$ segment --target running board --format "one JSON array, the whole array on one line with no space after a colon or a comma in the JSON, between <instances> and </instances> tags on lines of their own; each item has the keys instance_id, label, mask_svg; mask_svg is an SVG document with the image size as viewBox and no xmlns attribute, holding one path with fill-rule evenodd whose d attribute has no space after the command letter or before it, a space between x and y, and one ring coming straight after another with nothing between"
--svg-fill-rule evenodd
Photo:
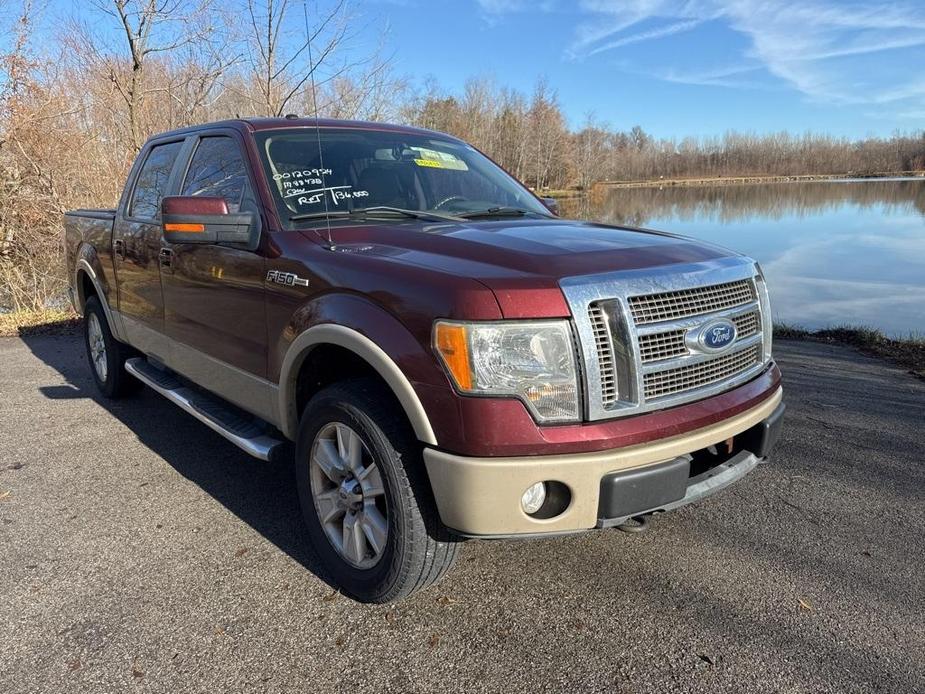
<instances>
[{"instance_id":1,"label":"running board","mask_svg":"<svg viewBox=\"0 0 925 694\"><path fill-rule=\"evenodd\" d=\"M143 356L127 359L125 365L126 371L250 455L269 462L285 443L283 439L269 435L253 419L249 419L215 396L204 391L186 385L170 373L150 364Z\"/></svg>"}]
</instances>

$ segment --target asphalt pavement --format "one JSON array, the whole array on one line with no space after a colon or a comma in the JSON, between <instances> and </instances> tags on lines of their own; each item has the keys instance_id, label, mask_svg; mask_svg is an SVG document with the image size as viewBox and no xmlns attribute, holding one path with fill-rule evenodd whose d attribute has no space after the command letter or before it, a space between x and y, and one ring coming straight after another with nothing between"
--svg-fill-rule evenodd
<instances>
[{"instance_id":1,"label":"asphalt pavement","mask_svg":"<svg viewBox=\"0 0 925 694\"><path fill-rule=\"evenodd\" d=\"M6 694L49 692L643 692L925 692L925 384L899 369L839 346L779 341L775 349L785 377L786 423L775 459L717 497L653 520L650 531L635 536L613 530L545 540L468 542L456 568L442 583L399 604L367 607L337 594L323 577L302 530L290 467L253 460L150 390L114 404L97 397L77 336L47 336L0 340L0 686Z\"/></svg>"}]
</instances>

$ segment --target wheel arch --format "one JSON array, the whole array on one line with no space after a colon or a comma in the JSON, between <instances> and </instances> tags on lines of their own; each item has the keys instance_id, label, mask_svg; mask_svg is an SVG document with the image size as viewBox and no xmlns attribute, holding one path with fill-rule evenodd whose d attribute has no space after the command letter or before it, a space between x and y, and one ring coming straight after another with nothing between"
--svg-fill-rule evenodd
<instances>
[{"instance_id":1,"label":"wheel arch","mask_svg":"<svg viewBox=\"0 0 925 694\"><path fill-rule=\"evenodd\" d=\"M352 328L332 323L323 323L311 327L299 334L286 351L280 372L279 391L279 402L280 428L288 438L295 440L300 415L298 393L299 378L306 361L315 349L334 347L345 350L366 364L389 388L404 412L418 440L429 445L437 445L437 439L426 412L410 381L390 356L369 337Z\"/></svg>"},{"instance_id":2,"label":"wheel arch","mask_svg":"<svg viewBox=\"0 0 925 694\"><path fill-rule=\"evenodd\" d=\"M75 308L79 314L83 315L86 303L90 296L96 296L102 305L106 320L116 339L124 342L124 333L119 317L109 307L108 293L105 288L102 273L93 265L99 265L99 259L92 251L88 251L85 246L75 264L74 280L72 285L76 294Z\"/></svg>"}]
</instances>

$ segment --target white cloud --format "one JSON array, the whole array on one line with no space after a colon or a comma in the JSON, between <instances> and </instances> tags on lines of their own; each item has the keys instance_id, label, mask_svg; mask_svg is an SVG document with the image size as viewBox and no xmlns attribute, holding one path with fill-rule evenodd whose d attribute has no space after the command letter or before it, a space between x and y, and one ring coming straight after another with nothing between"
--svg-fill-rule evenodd
<instances>
[{"instance_id":1,"label":"white cloud","mask_svg":"<svg viewBox=\"0 0 925 694\"><path fill-rule=\"evenodd\" d=\"M905 102L906 111L915 112L925 106L925 86L920 69L925 52L925 4L919 0L902 1L868 0L586 0L580 4L582 17L574 31L574 37L566 55L573 58L586 59L646 41L663 40L681 32L694 30L707 21L715 20L746 38L748 47L739 58L747 65L757 62L768 73L792 86L813 100L850 104ZM649 73L665 80L741 87L739 80L727 80L728 75L710 76L709 70L697 72L696 56L685 55L685 65Z\"/></svg>"},{"instance_id":2,"label":"white cloud","mask_svg":"<svg viewBox=\"0 0 925 694\"><path fill-rule=\"evenodd\" d=\"M687 31L701 24L701 20L685 20L678 22L668 24L660 28L633 34L600 44L588 51L588 55L593 55L604 51L634 43L670 36L679 33Z\"/></svg>"},{"instance_id":3,"label":"white cloud","mask_svg":"<svg viewBox=\"0 0 925 694\"><path fill-rule=\"evenodd\" d=\"M746 77L749 73L753 74L763 69L762 65L735 65L698 71L680 70L673 68L656 70L635 68L626 64L621 64L623 71L672 83L702 86L716 86L741 89L773 90L777 88L764 82Z\"/></svg>"}]
</instances>

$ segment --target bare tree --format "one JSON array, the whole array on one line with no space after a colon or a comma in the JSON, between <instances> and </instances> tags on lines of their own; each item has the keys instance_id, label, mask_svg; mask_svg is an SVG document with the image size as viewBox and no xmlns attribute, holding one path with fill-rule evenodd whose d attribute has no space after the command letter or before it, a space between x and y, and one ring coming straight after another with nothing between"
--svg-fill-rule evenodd
<instances>
[{"instance_id":1,"label":"bare tree","mask_svg":"<svg viewBox=\"0 0 925 694\"><path fill-rule=\"evenodd\" d=\"M459 93L447 92L432 78L415 91L394 74L383 43L371 50L356 42L358 24L342 0L324 0L323 8L309 0L205 0L99 0L60 33L33 40L44 7L43 0L0 0L0 308L40 308L63 291L60 257L60 212L72 207L115 205L130 164L146 136L184 125L238 115L282 115L288 107L339 117L400 120L457 135L472 142L519 178L538 188L587 187L602 179L633 180L666 178L925 171L925 133L896 133L891 137L856 141L819 134L733 133L710 137L656 138L638 126L626 131L612 130L590 118L573 132L553 90L542 80L530 95L483 77L470 79Z\"/></svg>"},{"instance_id":2,"label":"bare tree","mask_svg":"<svg viewBox=\"0 0 925 694\"><path fill-rule=\"evenodd\" d=\"M222 96L225 76L243 61L244 55L231 27L232 16L211 14L212 21L220 21L219 25L200 26L197 32L210 40L190 42L175 50L166 64L166 82L162 90L169 99L171 110L170 121L179 126L188 125L208 120ZM205 24L206 14L201 14L194 18L201 24Z\"/></svg>"},{"instance_id":3,"label":"bare tree","mask_svg":"<svg viewBox=\"0 0 925 694\"><path fill-rule=\"evenodd\" d=\"M351 15L347 12L346 0L337 0L321 11L316 4L310 15L306 3L295 4L289 0L247 0L246 14L249 31L246 40L248 73L244 94L250 102L254 115L281 116L310 79L317 86L342 77L356 64L346 58L334 65L338 52L350 37ZM323 80L317 73L323 65L327 69Z\"/></svg>"},{"instance_id":4,"label":"bare tree","mask_svg":"<svg viewBox=\"0 0 925 694\"><path fill-rule=\"evenodd\" d=\"M598 124L592 114L587 114L583 128L573 136L573 157L576 173L576 181L579 188L586 190L595 182L603 180L607 173L609 134L605 127Z\"/></svg>"},{"instance_id":5,"label":"bare tree","mask_svg":"<svg viewBox=\"0 0 925 694\"><path fill-rule=\"evenodd\" d=\"M40 307L60 286L58 259L60 251L59 237L48 233L45 222L49 214L59 214L62 208L57 178L45 164L46 153L55 146L46 130L50 121L65 110L62 100L44 90L36 78L38 63L31 50L36 5L30 0L24 0L13 19L8 50L0 55L2 78L0 85L0 298L4 305L17 309Z\"/></svg>"},{"instance_id":6,"label":"bare tree","mask_svg":"<svg viewBox=\"0 0 925 694\"><path fill-rule=\"evenodd\" d=\"M134 151L138 151L147 136L143 115L147 100L152 93L165 91L163 87L152 88L148 79L154 57L175 54L186 49L210 46L214 27L208 19L207 11L213 0L198 0L192 3L182 0L93 0L97 9L117 23L120 30L124 52L105 52L94 47L105 43L96 38L82 44L87 48L81 52L104 70L110 82L123 100L127 113L129 141ZM201 85L200 94L207 93L227 66L227 61L207 59L204 71L199 73ZM84 27L83 34L93 34L92 30Z\"/></svg>"}]
</instances>

